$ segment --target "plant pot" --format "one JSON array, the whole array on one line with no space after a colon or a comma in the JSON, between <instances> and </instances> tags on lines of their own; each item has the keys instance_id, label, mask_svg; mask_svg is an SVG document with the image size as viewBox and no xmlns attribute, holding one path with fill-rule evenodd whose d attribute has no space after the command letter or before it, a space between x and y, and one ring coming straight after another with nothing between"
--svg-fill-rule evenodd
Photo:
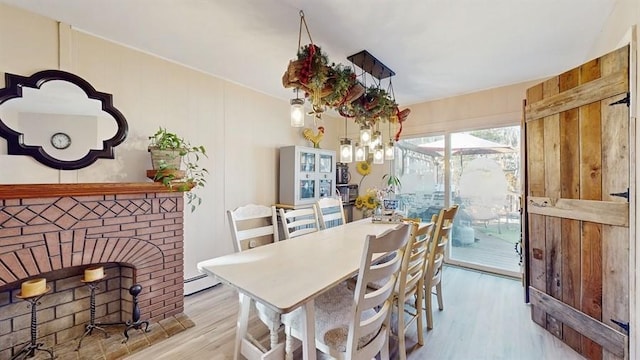
<instances>
[{"instance_id":1,"label":"plant pot","mask_svg":"<svg viewBox=\"0 0 640 360\"><path fill-rule=\"evenodd\" d=\"M187 172L183 170L163 169L165 170L146 170L146 174L148 178L157 182L162 182L162 179L166 177L171 176L173 180L179 180L185 178Z\"/></svg>"},{"instance_id":2,"label":"plant pot","mask_svg":"<svg viewBox=\"0 0 640 360\"><path fill-rule=\"evenodd\" d=\"M172 169L175 170L179 170L181 166L181 162L182 158L179 150L162 150L151 148L150 149L152 165L153 170L158 170L162 168L166 170Z\"/></svg>"},{"instance_id":3,"label":"plant pot","mask_svg":"<svg viewBox=\"0 0 640 360\"><path fill-rule=\"evenodd\" d=\"M390 210L392 211L397 210L399 202L399 200L395 199L384 199L383 201L383 205L385 210Z\"/></svg>"}]
</instances>

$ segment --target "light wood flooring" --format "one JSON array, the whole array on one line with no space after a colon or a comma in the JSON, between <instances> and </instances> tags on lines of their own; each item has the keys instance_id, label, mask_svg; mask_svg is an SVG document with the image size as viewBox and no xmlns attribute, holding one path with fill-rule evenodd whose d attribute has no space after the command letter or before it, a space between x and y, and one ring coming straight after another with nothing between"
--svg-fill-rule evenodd
<instances>
[{"instance_id":1,"label":"light wood flooring","mask_svg":"<svg viewBox=\"0 0 640 360\"><path fill-rule=\"evenodd\" d=\"M481 360L487 359L522 360L558 359L567 360L584 358L530 320L530 307L522 302L523 292L521 283L515 280L453 267L445 267L443 286L445 311L434 310L434 329L426 333L424 346L416 347L415 325L407 338L408 358L414 360L440 359ZM226 286L220 285L185 298L185 313L195 322L196 326L126 358L130 360L191 359L232 359L238 307L238 296L234 290ZM251 320L252 332L264 333L264 328L255 316ZM393 353L393 358L397 360L397 349ZM397 347L395 340L391 345Z\"/></svg>"}]
</instances>

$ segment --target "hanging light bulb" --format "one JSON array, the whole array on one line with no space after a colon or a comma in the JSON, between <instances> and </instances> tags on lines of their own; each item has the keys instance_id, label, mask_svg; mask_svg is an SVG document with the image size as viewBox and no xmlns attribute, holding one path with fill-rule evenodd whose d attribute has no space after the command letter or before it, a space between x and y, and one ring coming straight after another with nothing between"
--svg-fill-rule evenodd
<instances>
[{"instance_id":1,"label":"hanging light bulb","mask_svg":"<svg viewBox=\"0 0 640 360\"><path fill-rule=\"evenodd\" d=\"M355 161L359 162L360 161L365 161L366 159L366 147L360 144L361 143L356 143L355 146Z\"/></svg>"},{"instance_id":2,"label":"hanging light bulb","mask_svg":"<svg viewBox=\"0 0 640 360\"><path fill-rule=\"evenodd\" d=\"M394 148L394 144L393 140L390 140L386 145L385 143L385 148L384 152L385 156L385 160L394 160L395 154Z\"/></svg>"},{"instance_id":3,"label":"hanging light bulb","mask_svg":"<svg viewBox=\"0 0 640 360\"><path fill-rule=\"evenodd\" d=\"M377 145L374 150L373 153L373 164L383 164L384 162L384 151L382 145Z\"/></svg>"},{"instance_id":4,"label":"hanging light bulb","mask_svg":"<svg viewBox=\"0 0 640 360\"><path fill-rule=\"evenodd\" d=\"M351 163L353 160L353 155L351 140L347 138L343 138L340 142L340 162L345 163Z\"/></svg>"},{"instance_id":5,"label":"hanging light bulb","mask_svg":"<svg viewBox=\"0 0 640 360\"><path fill-rule=\"evenodd\" d=\"M304 127L304 99L296 98L290 100L291 108L291 127Z\"/></svg>"},{"instance_id":6,"label":"hanging light bulb","mask_svg":"<svg viewBox=\"0 0 640 360\"><path fill-rule=\"evenodd\" d=\"M382 145L382 135L380 131L378 130L376 130L373 134L371 139L370 146L371 147L375 148L378 145Z\"/></svg>"},{"instance_id":7,"label":"hanging light bulb","mask_svg":"<svg viewBox=\"0 0 640 360\"><path fill-rule=\"evenodd\" d=\"M371 128L369 125L362 125L360 129L360 143L364 146L369 146L371 142L372 135Z\"/></svg>"}]
</instances>

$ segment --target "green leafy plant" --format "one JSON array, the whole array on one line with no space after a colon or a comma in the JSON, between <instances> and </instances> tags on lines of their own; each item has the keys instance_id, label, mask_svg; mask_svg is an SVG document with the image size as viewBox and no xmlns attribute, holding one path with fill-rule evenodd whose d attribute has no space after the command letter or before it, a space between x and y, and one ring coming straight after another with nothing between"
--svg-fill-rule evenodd
<instances>
[{"instance_id":1,"label":"green leafy plant","mask_svg":"<svg viewBox=\"0 0 640 360\"><path fill-rule=\"evenodd\" d=\"M199 165L200 157L207 157L205 146L192 146L188 141L174 133L168 131L166 128L160 127L157 132L148 138L150 142L148 148L153 158L153 152L157 150L170 152L166 159L159 159L156 168L156 172L154 176L154 181L162 182L167 187L174 190L186 192L187 204L191 206L191 211L194 211L196 207L202 203L202 199L192 190L206 185L206 177L208 170ZM182 177L180 171L184 167L184 177ZM177 157L177 161L167 161Z\"/></svg>"},{"instance_id":2,"label":"green leafy plant","mask_svg":"<svg viewBox=\"0 0 640 360\"><path fill-rule=\"evenodd\" d=\"M388 173L384 175L383 174L382 180L386 182L389 193L390 192L400 191L401 187L401 182L399 178L395 175Z\"/></svg>"}]
</instances>

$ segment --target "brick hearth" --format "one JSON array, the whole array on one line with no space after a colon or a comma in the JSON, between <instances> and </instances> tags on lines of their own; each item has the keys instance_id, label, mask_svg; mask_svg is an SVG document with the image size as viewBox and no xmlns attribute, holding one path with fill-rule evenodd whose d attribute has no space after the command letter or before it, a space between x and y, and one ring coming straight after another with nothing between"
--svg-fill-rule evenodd
<instances>
[{"instance_id":1,"label":"brick hearth","mask_svg":"<svg viewBox=\"0 0 640 360\"><path fill-rule=\"evenodd\" d=\"M106 278L96 292L96 318L98 322L114 322L130 320L132 304L128 289L133 284L139 284L144 288L138 299L142 319L158 322L182 313L183 309L183 194L170 192L158 184L143 183L139 184L100 184L0 185L0 359L9 359L21 344L29 340L30 310L27 303L16 297L23 281L38 277L45 277L52 291L43 297L38 308L38 340L52 346L78 338L83 334L89 318L89 289L80 281L84 270L91 265L101 265L105 267Z\"/></svg>"}]
</instances>

